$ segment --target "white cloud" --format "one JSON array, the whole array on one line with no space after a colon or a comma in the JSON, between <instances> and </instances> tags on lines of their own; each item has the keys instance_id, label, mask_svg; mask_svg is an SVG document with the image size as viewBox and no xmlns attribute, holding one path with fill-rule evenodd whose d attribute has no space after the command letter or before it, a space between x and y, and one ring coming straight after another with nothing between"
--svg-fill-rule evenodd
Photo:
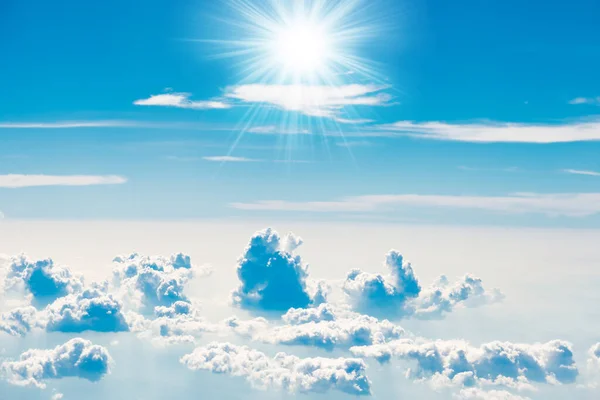
<instances>
[{"instance_id":1,"label":"white cloud","mask_svg":"<svg viewBox=\"0 0 600 400\"><path fill-rule=\"evenodd\" d=\"M361 359L341 358L307 358L303 359L283 353L279 353L272 358L263 353L245 346L239 346L228 343L218 343L214 342L205 347L198 347L193 352L182 357L181 362L192 370L204 370L222 374L244 377L255 387L262 389L276 388L292 393L326 392L330 390L337 390L354 395L371 395L370 383L365 373L366 365Z\"/></svg>"},{"instance_id":2,"label":"white cloud","mask_svg":"<svg viewBox=\"0 0 600 400\"><path fill-rule=\"evenodd\" d=\"M72 274L68 268L54 263L52 259L39 260L34 261L23 255L11 257L8 264L7 274L3 283L4 287L7 291L12 291L30 293L36 306L46 305L63 296L81 291L83 287L83 277L80 275Z\"/></svg>"},{"instance_id":3,"label":"white cloud","mask_svg":"<svg viewBox=\"0 0 600 400\"><path fill-rule=\"evenodd\" d=\"M131 307L142 310L145 314L154 313L154 306L169 306L178 301L189 301L184 292L184 285L195 276L207 275L211 273L210 268L193 266L189 256L179 253L167 258L158 256L150 257L134 253L128 256L119 256L114 259L113 281L118 291L118 295Z\"/></svg>"},{"instance_id":4,"label":"white cloud","mask_svg":"<svg viewBox=\"0 0 600 400\"><path fill-rule=\"evenodd\" d=\"M391 195L370 195L354 197L350 197L335 201L292 202L277 200L269 200L250 203L231 203L230 206L237 209L253 211L291 211L341 213L391 211L401 206L436 207L483 210L507 213L535 213L556 216L582 217L600 213L600 193L563 193L559 194L521 193L516 193L504 196L428 195L411 194Z\"/></svg>"},{"instance_id":5,"label":"white cloud","mask_svg":"<svg viewBox=\"0 0 600 400\"><path fill-rule=\"evenodd\" d=\"M262 161L262 160L243 157L227 156L210 156L206 157L202 158L207 161L220 162L258 162Z\"/></svg>"},{"instance_id":6,"label":"white cloud","mask_svg":"<svg viewBox=\"0 0 600 400\"><path fill-rule=\"evenodd\" d=\"M590 98L582 97L578 97L573 99L569 101L569 104L574 105L580 105L584 104L591 105L600 105L600 96L596 97L588 97Z\"/></svg>"},{"instance_id":7,"label":"white cloud","mask_svg":"<svg viewBox=\"0 0 600 400\"><path fill-rule=\"evenodd\" d=\"M31 306L26 307L20 307L4 313L0 314L0 331L1 331L13 336L24 336L31 331L34 327L38 326L37 310Z\"/></svg>"},{"instance_id":8,"label":"white cloud","mask_svg":"<svg viewBox=\"0 0 600 400\"><path fill-rule=\"evenodd\" d=\"M331 350L335 348L349 348L353 346L381 343L400 338L405 332L402 328L387 321L356 313L340 308L335 308L329 304L321 304L318 308L296 309L291 309L281 318L287 325L273 326L262 317L247 321L241 321L234 317L227 320L225 325L241 336L249 337L253 340L265 343L302 346L313 346Z\"/></svg>"},{"instance_id":9,"label":"white cloud","mask_svg":"<svg viewBox=\"0 0 600 400\"><path fill-rule=\"evenodd\" d=\"M394 318L413 317L423 319L441 319L446 314L461 306L476 306L488 304L501 300L503 296L498 290L489 291L484 288L481 279L467 275L457 282L451 285L446 276L441 276L428 289L422 289L410 263L406 261L399 252L392 250L387 254L385 266L391 273L387 276L365 272L359 269L352 270L348 275L343 285L343 289L354 308L367 314L381 317Z\"/></svg>"},{"instance_id":10,"label":"white cloud","mask_svg":"<svg viewBox=\"0 0 600 400\"><path fill-rule=\"evenodd\" d=\"M0 175L0 188L21 188L28 187L51 186L79 186L104 185L123 184L127 182L126 178L120 176L110 175L105 176L83 175L34 175L12 174Z\"/></svg>"},{"instance_id":11,"label":"white cloud","mask_svg":"<svg viewBox=\"0 0 600 400\"><path fill-rule=\"evenodd\" d=\"M107 349L101 346L93 345L90 341L79 338L75 338L50 350L31 349L23 353L17 361L6 361L0 364L0 372L10 384L22 386L36 386L40 388L45 388L45 381L49 379L59 379L69 377L77 377L93 381L99 380L109 372L109 365L112 360Z\"/></svg>"},{"instance_id":12,"label":"white cloud","mask_svg":"<svg viewBox=\"0 0 600 400\"><path fill-rule=\"evenodd\" d=\"M470 388L466 389L462 389L459 393L454 396L456 399L463 400L530 400L530 397L525 397L518 395L512 393L504 390L492 390L486 391L481 389L475 388Z\"/></svg>"},{"instance_id":13,"label":"white cloud","mask_svg":"<svg viewBox=\"0 0 600 400\"><path fill-rule=\"evenodd\" d=\"M273 125L268 125L266 126L258 126L248 129L248 133L263 134L290 134L294 135L303 134L310 134L310 131L306 129L293 129L284 126L280 127Z\"/></svg>"},{"instance_id":14,"label":"white cloud","mask_svg":"<svg viewBox=\"0 0 600 400\"><path fill-rule=\"evenodd\" d=\"M308 269L299 256L293 254L294 250L302 244L302 239L290 233L282 239L277 232L269 228L254 234L238 261L237 273L240 280L240 286L233 292L232 297L234 303L242 307L276 311L286 311L292 307L301 308L325 302L326 289L323 284L309 280Z\"/></svg>"},{"instance_id":15,"label":"white cloud","mask_svg":"<svg viewBox=\"0 0 600 400\"><path fill-rule=\"evenodd\" d=\"M83 128L123 127L136 127L149 125L151 124L137 121L112 120L98 120L94 121L61 121L39 122L0 122L0 129L60 129Z\"/></svg>"},{"instance_id":16,"label":"white cloud","mask_svg":"<svg viewBox=\"0 0 600 400\"><path fill-rule=\"evenodd\" d=\"M340 117L340 113L344 107L355 106L381 106L388 105L391 99L391 95L381 92L389 86L375 85L366 85L356 84L337 86L300 85L302 84L285 85L251 84L231 87L225 94L226 97L247 103L271 105L286 111L293 111L315 117L326 117L339 119L339 122L354 122Z\"/></svg>"},{"instance_id":17,"label":"white cloud","mask_svg":"<svg viewBox=\"0 0 600 400\"><path fill-rule=\"evenodd\" d=\"M163 93L165 94L152 95L148 98L134 101L134 104L140 106L155 106L172 107L188 109L225 109L230 108L230 105L221 101L216 100L200 101L195 101L188 99L191 95L188 93Z\"/></svg>"},{"instance_id":18,"label":"white cloud","mask_svg":"<svg viewBox=\"0 0 600 400\"><path fill-rule=\"evenodd\" d=\"M563 172L571 174L579 175L596 176L600 176L600 172L585 170L565 169L564 168Z\"/></svg>"},{"instance_id":19,"label":"white cloud","mask_svg":"<svg viewBox=\"0 0 600 400\"><path fill-rule=\"evenodd\" d=\"M573 383L579 374L573 356L571 343L556 340L545 343L527 344L520 344L496 341L475 347L464 341L432 341L418 338L416 339L401 339L382 344L354 347L350 351L357 356L374 358L381 362L387 362L393 357L416 362L416 368L408 370L409 376L415 379L430 379L434 385L457 385L470 387L475 385L494 384L516 388L533 382L554 384L559 383Z\"/></svg>"},{"instance_id":20,"label":"white cloud","mask_svg":"<svg viewBox=\"0 0 600 400\"><path fill-rule=\"evenodd\" d=\"M76 295L72 294L60 298L45 308L44 312L47 322L46 329L49 331L68 332L74 332L78 333L86 331L107 332L115 332L128 331L129 328L122 310L122 304L117 300L111 294L107 294L98 289L87 289Z\"/></svg>"},{"instance_id":21,"label":"white cloud","mask_svg":"<svg viewBox=\"0 0 600 400\"><path fill-rule=\"evenodd\" d=\"M62 400L64 396L62 393L54 393L51 398L51 400Z\"/></svg>"},{"instance_id":22,"label":"white cloud","mask_svg":"<svg viewBox=\"0 0 600 400\"><path fill-rule=\"evenodd\" d=\"M492 122L470 123L450 123L434 121L422 122L400 121L392 124L379 126L381 132L373 132L357 133L358 136L392 136L400 134L419 138L471 142L503 142L526 143L553 143L587 141L595 141L600 140L600 121L588 121L560 124L537 124Z\"/></svg>"},{"instance_id":23,"label":"white cloud","mask_svg":"<svg viewBox=\"0 0 600 400\"><path fill-rule=\"evenodd\" d=\"M207 321L191 303L183 301L177 301L168 307L164 306L157 306L154 310L155 318L151 320L146 319L138 315L133 328L134 331L139 332L140 337L151 339L154 344L161 345L165 345L187 343L194 343L196 338L207 332L217 332L220 327Z\"/></svg>"}]
</instances>

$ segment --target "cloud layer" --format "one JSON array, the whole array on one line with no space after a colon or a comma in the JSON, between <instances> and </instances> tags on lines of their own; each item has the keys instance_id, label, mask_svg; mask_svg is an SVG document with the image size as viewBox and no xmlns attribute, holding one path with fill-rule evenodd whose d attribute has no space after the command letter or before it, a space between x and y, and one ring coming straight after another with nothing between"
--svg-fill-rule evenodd
<instances>
[{"instance_id":1,"label":"cloud layer","mask_svg":"<svg viewBox=\"0 0 600 400\"><path fill-rule=\"evenodd\" d=\"M425 207L437 207L451 209L471 209L513 214L522 214L529 213L553 216L584 217L600 213L600 193L551 193L547 194L535 193L517 193L504 196L433 195L406 194L374 195L351 197L338 200L328 201L293 202L277 200L268 200L249 203L230 203L231 207L238 209L250 211L283 211L329 213L365 213L398 211L402 206Z\"/></svg>"}]
</instances>

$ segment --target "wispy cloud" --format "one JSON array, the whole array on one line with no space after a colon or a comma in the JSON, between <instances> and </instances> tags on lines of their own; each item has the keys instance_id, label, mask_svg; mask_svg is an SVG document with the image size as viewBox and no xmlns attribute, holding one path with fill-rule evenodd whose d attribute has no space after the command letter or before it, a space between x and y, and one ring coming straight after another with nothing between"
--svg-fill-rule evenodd
<instances>
[{"instance_id":1,"label":"wispy cloud","mask_svg":"<svg viewBox=\"0 0 600 400\"><path fill-rule=\"evenodd\" d=\"M147 122L119 120L98 120L96 121L60 121L38 122L0 122L0 129L54 129L77 128L93 128L116 127L137 127L150 125Z\"/></svg>"},{"instance_id":2,"label":"wispy cloud","mask_svg":"<svg viewBox=\"0 0 600 400\"><path fill-rule=\"evenodd\" d=\"M208 156L202 158L207 161L220 162L259 162L263 160L243 157L227 156Z\"/></svg>"},{"instance_id":3,"label":"wispy cloud","mask_svg":"<svg viewBox=\"0 0 600 400\"><path fill-rule=\"evenodd\" d=\"M248 203L231 203L231 207L242 210L259 211L284 211L330 213L379 212L392 211L401 206L436 207L467 209L474 209L510 213L535 213L556 216L582 217L600 213L600 193L574 193L552 194L526 193L516 193L503 196L476 196L407 194L395 195L373 195L350 197L332 201L294 202L275 200L271 200Z\"/></svg>"},{"instance_id":4,"label":"wispy cloud","mask_svg":"<svg viewBox=\"0 0 600 400\"><path fill-rule=\"evenodd\" d=\"M0 175L0 188L21 188L28 187L51 186L79 186L102 185L124 184L128 181L125 177L113 175L102 176L90 175L34 175L12 174Z\"/></svg>"},{"instance_id":5,"label":"wispy cloud","mask_svg":"<svg viewBox=\"0 0 600 400\"><path fill-rule=\"evenodd\" d=\"M596 176L600 176L600 172L585 170L565 169L563 169L562 172L579 175Z\"/></svg>"},{"instance_id":6,"label":"wispy cloud","mask_svg":"<svg viewBox=\"0 0 600 400\"><path fill-rule=\"evenodd\" d=\"M191 93L165 93L164 94L152 95L148 98L134 101L134 104L140 106L154 106L171 107L189 109L226 109L231 107L231 105L219 100L210 100L198 101L190 100Z\"/></svg>"},{"instance_id":7,"label":"wispy cloud","mask_svg":"<svg viewBox=\"0 0 600 400\"><path fill-rule=\"evenodd\" d=\"M303 85L299 84L287 85L250 84L231 87L224 95L228 98L247 103L270 105L286 111L292 111L299 112L308 116L319 117L327 117L336 119L341 123L350 123L355 121L342 118L340 112L344 107L353 106L380 106L389 105L391 98L389 94L381 92L389 87L382 85L368 85L356 84L336 86L316 85Z\"/></svg>"},{"instance_id":8,"label":"wispy cloud","mask_svg":"<svg viewBox=\"0 0 600 400\"><path fill-rule=\"evenodd\" d=\"M600 105L600 96L596 97L587 97L589 98L583 97L578 97L573 99L569 101L569 104L574 105Z\"/></svg>"},{"instance_id":9,"label":"wispy cloud","mask_svg":"<svg viewBox=\"0 0 600 400\"><path fill-rule=\"evenodd\" d=\"M595 141L600 140L600 121L567 123L563 124L535 124L491 122L469 123L424 122L400 121L392 124L379 126L380 132L367 132L361 136L385 136L404 135L427 139L445 140L471 142L503 142L526 143L553 143L587 141Z\"/></svg>"},{"instance_id":10,"label":"wispy cloud","mask_svg":"<svg viewBox=\"0 0 600 400\"><path fill-rule=\"evenodd\" d=\"M368 147L373 146L373 143L369 141L361 140L355 140L353 141L344 141L336 142L336 146L341 147L348 147L346 148L355 147Z\"/></svg>"},{"instance_id":11,"label":"wispy cloud","mask_svg":"<svg viewBox=\"0 0 600 400\"><path fill-rule=\"evenodd\" d=\"M252 127L246 131L250 133L261 134L267 134L265 135L274 134L290 134L294 135L301 134L310 134L310 131L306 129L295 129L287 127L280 127L273 125L269 125L265 126L260 126Z\"/></svg>"},{"instance_id":12,"label":"wispy cloud","mask_svg":"<svg viewBox=\"0 0 600 400\"><path fill-rule=\"evenodd\" d=\"M498 172L515 172L519 171L519 168L517 167L494 168L484 168L478 167L462 166L458 166L457 168L464 171L477 171Z\"/></svg>"}]
</instances>

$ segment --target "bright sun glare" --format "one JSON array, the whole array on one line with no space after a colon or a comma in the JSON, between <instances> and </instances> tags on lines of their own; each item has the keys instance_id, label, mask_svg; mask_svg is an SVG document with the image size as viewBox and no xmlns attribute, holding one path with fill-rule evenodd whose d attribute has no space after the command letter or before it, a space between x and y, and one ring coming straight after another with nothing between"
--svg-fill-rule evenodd
<instances>
[{"instance_id":1,"label":"bright sun glare","mask_svg":"<svg viewBox=\"0 0 600 400\"><path fill-rule=\"evenodd\" d=\"M356 55L356 46L367 39L377 36L378 25L373 23L372 7L368 7L370 0L228 0L232 7L233 13L228 17L231 39L211 41L222 46L220 55L237 58L246 81L294 84L339 84L339 77L349 73L372 77L372 69L368 61Z\"/></svg>"},{"instance_id":2,"label":"bright sun glare","mask_svg":"<svg viewBox=\"0 0 600 400\"><path fill-rule=\"evenodd\" d=\"M328 62L328 56L334 50L330 48L330 39L327 32L321 27L305 22L298 22L290 26L286 26L274 35L273 46L273 55L274 61L280 63L286 74L294 75L311 74L316 74L323 71L327 66Z\"/></svg>"}]
</instances>

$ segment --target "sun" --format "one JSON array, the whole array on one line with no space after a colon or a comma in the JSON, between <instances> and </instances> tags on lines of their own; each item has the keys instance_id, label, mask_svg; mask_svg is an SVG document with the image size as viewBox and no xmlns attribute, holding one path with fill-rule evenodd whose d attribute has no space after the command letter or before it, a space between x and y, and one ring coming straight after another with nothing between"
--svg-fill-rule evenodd
<instances>
[{"instance_id":1,"label":"sun","mask_svg":"<svg viewBox=\"0 0 600 400\"><path fill-rule=\"evenodd\" d=\"M356 49L367 41L378 36L379 25L373 13L372 0L226 0L231 6L224 20L227 24L228 39L207 40L220 47L219 56L235 58L244 82L265 82L283 84L339 84L341 77L373 76L373 66L366 60L357 55Z\"/></svg>"},{"instance_id":2,"label":"sun","mask_svg":"<svg viewBox=\"0 0 600 400\"><path fill-rule=\"evenodd\" d=\"M274 64L280 64L283 74L298 77L304 75L322 74L327 67L330 61L329 56L335 51L331 47L331 39L329 34L323 27L316 24L303 21L298 21L288 26L284 26L274 33L273 37L271 58Z\"/></svg>"}]
</instances>

